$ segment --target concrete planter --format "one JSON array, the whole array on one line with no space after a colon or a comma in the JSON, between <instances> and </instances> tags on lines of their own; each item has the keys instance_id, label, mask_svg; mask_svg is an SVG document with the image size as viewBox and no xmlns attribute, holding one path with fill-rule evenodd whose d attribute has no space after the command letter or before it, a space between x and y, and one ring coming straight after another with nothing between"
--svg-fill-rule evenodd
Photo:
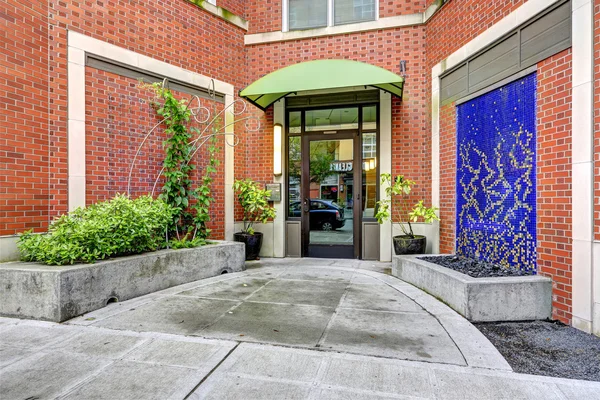
<instances>
[{"instance_id":1,"label":"concrete planter","mask_svg":"<svg viewBox=\"0 0 600 400\"><path fill-rule=\"evenodd\" d=\"M237 272L245 270L245 252L243 243L229 242L216 242L213 244L193 249L165 250L133 256L116 258L91 264L79 264L67 266L48 266L36 263L11 262L0 264L0 280L2 287L0 298L0 316L36 319L60 322L103 307L109 302L125 300L178 285L228 272Z\"/></svg>"},{"instance_id":2,"label":"concrete planter","mask_svg":"<svg viewBox=\"0 0 600 400\"><path fill-rule=\"evenodd\" d=\"M492 321L512 321L546 319L551 317L552 293L552 282L550 278L539 276L474 278L458 272L417 258L419 256L393 256L392 275L411 284L438 298L469 320L477 322Z\"/></svg>"}]
</instances>

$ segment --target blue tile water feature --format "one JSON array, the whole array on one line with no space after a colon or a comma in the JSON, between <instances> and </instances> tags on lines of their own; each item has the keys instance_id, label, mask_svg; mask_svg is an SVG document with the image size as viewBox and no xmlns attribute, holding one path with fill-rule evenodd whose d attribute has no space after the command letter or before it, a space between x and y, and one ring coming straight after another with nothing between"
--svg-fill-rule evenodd
<instances>
[{"instance_id":1,"label":"blue tile water feature","mask_svg":"<svg viewBox=\"0 0 600 400\"><path fill-rule=\"evenodd\" d=\"M503 265L512 265L525 270L535 271L536 267L536 74L534 73L457 106L457 199L456 250L458 254Z\"/></svg>"}]
</instances>

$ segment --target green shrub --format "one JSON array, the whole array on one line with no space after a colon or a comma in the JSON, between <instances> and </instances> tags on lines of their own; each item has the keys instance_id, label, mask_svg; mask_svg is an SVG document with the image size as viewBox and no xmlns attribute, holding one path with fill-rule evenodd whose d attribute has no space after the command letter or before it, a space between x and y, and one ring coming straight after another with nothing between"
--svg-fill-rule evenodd
<instances>
[{"instance_id":1,"label":"green shrub","mask_svg":"<svg viewBox=\"0 0 600 400\"><path fill-rule=\"evenodd\" d=\"M167 243L165 235L166 229L173 217L174 210L162 200L155 200L148 196L143 196L133 200L124 195L117 195L111 200L94 204L84 208L79 208L54 220L45 235L37 235L27 232L20 237L18 244L23 260L40 262L50 265L62 265L80 262L89 263L110 257L134 254L155 250L165 247Z\"/></svg>"},{"instance_id":2,"label":"green shrub","mask_svg":"<svg viewBox=\"0 0 600 400\"><path fill-rule=\"evenodd\" d=\"M177 249L190 248L202 246L209 243L204 238L197 236L193 238L190 232L184 236L180 239L175 238L169 241L169 247L173 249Z\"/></svg>"}]
</instances>

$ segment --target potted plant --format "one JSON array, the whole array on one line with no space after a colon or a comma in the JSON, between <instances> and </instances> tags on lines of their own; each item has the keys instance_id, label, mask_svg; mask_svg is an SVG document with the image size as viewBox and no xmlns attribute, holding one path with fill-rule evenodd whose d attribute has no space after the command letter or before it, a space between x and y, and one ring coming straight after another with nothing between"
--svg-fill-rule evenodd
<instances>
[{"instance_id":1,"label":"potted plant","mask_svg":"<svg viewBox=\"0 0 600 400\"><path fill-rule=\"evenodd\" d=\"M421 254L425 253L426 245L426 237L421 235L415 235L412 228L411 222L417 222L421 217L426 223L430 223L435 220L440 220L436 213L437 207L426 208L421 200L411 208L408 202L410 193L415 182L406 178L402 175L398 175L392 184L391 174L381 174L381 184L386 185L385 194L385 198L377 202L377 212L375 216L380 224L391 219L391 201L393 196L400 196L400 226L404 234L393 237L394 250L396 255L409 254Z\"/></svg>"},{"instance_id":2,"label":"potted plant","mask_svg":"<svg viewBox=\"0 0 600 400\"><path fill-rule=\"evenodd\" d=\"M246 260L253 260L257 259L262 246L263 234L260 232L255 232L253 226L255 222L265 223L270 219L275 218L275 209L269 203L270 191L266 190L260 188L258 183L250 179L235 181L233 187L243 211L243 231L234 234L234 240L245 243L246 255Z\"/></svg>"}]
</instances>

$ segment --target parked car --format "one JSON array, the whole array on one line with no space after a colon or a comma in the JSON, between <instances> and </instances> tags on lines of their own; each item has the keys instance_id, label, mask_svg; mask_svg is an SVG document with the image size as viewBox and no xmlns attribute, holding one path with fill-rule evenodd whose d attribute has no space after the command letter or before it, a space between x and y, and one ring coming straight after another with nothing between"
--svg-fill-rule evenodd
<instances>
[{"instance_id":1,"label":"parked car","mask_svg":"<svg viewBox=\"0 0 600 400\"><path fill-rule=\"evenodd\" d=\"M344 226L345 222L344 213L344 209L331 200L311 199L310 204L309 218L311 230L321 230L328 231L338 229ZM289 217L301 217L302 213L302 203L299 201L290 202L289 211Z\"/></svg>"}]
</instances>

